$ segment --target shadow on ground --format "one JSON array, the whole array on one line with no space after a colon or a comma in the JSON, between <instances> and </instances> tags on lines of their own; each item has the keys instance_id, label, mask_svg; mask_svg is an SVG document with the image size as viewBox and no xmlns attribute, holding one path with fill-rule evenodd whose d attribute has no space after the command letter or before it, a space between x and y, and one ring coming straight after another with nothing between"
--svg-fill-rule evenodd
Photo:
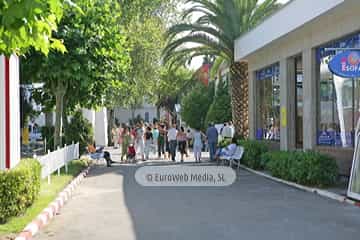
<instances>
[{"instance_id":1,"label":"shadow on ground","mask_svg":"<svg viewBox=\"0 0 360 240\"><path fill-rule=\"evenodd\" d=\"M355 207L343 204L285 186L254 175L241 169L236 183L229 187L142 187L135 182L134 175L139 165L123 165L115 164L112 168L107 168L100 166L94 168L88 178L95 178L101 175L114 174L122 176L122 180L123 196L126 207L131 217L133 231L137 240L202 239L244 239L248 240L253 239L287 239L360 239L360 211ZM158 162L153 164L167 164Z\"/></svg>"}]
</instances>

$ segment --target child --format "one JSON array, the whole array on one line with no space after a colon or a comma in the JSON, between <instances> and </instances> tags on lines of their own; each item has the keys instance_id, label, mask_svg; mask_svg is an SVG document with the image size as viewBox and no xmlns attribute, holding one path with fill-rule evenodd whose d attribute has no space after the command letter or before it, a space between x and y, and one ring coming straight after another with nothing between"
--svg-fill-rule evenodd
<instances>
[{"instance_id":1,"label":"child","mask_svg":"<svg viewBox=\"0 0 360 240\"><path fill-rule=\"evenodd\" d=\"M136 152L135 148L133 144L130 144L128 148L127 155L127 161L134 161L136 156Z\"/></svg>"}]
</instances>

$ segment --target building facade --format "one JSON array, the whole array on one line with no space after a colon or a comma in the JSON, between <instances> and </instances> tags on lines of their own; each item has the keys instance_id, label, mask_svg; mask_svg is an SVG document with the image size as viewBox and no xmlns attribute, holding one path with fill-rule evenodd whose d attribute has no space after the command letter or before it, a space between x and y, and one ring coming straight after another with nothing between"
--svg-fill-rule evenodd
<instances>
[{"instance_id":1,"label":"building facade","mask_svg":"<svg viewBox=\"0 0 360 240\"><path fill-rule=\"evenodd\" d=\"M274 145L283 150L304 149L315 149L335 156L339 164L341 174L350 175L353 154L354 150L355 128L360 115L360 78L342 78L332 74L328 67L328 63L338 52L328 48L360 48L360 2L356 0L293 0L252 30L235 41L235 61L247 61L249 65L249 115L250 135L251 139L267 139L273 141Z\"/></svg>"}]
</instances>

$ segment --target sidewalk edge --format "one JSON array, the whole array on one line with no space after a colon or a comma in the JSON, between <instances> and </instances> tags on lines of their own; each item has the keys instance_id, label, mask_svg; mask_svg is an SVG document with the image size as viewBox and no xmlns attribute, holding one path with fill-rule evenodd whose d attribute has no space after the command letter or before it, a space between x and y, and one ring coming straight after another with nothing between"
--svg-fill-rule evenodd
<instances>
[{"instance_id":1,"label":"sidewalk edge","mask_svg":"<svg viewBox=\"0 0 360 240\"><path fill-rule=\"evenodd\" d=\"M316 194L320 196L335 200L342 203L346 203L355 206L360 207L359 203L348 198L344 196L328 191L321 189L316 188L308 187L292 182L277 178L263 172L257 171L240 164L240 167L250 172L255 174L269 179L273 181L287 185L304 191Z\"/></svg>"},{"instance_id":2,"label":"sidewalk edge","mask_svg":"<svg viewBox=\"0 0 360 240\"><path fill-rule=\"evenodd\" d=\"M88 174L90 170L91 166L89 166L79 173L62 191L58 194L56 199L54 200L33 220L18 234L15 240L31 240L33 236L37 234L42 228L46 225L59 213L61 208L69 201L73 193L76 188Z\"/></svg>"}]
</instances>

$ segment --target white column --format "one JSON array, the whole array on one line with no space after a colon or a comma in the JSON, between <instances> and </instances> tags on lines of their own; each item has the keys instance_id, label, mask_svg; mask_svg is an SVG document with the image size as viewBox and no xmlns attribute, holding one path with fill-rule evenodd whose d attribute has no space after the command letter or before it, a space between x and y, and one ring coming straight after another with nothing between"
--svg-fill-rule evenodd
<instances>
[{"instance_id":1,"label":"white column","mask_svg":"<svg viewBox=\"0 0 360 240\"><path fill-rule=\"evenodd\" d=\"M0 56L0 169L11 168L15 167L19 163L21 155L20 134L20 102L19 95L20 97L19 88L19 61L18 57L13 55L7 62L4 56ZM9 96L5 95L8 91ZM9 115L7 112L8 108Z\"/></svg>"},{"instance_id":2,"label":"white column","mask_svg":"<svg viewBox=\"0 0 360 240\"><path fill-rule=\"evenodd\" d=\"M320 72L319 63L317 63L315 50L311 49L307 49L303 51L302 58L304 75L303 84L303 147L305 150L312 149L316 146L316 127L317 111L316 113L317 105L317 76Z\"/></svg>"},{"instance_id":3,"label":"white column","mask_svg":"<svg viewBox=\"0 0 360 240\"><path fill-rule=\"evenodd\" d=\"M6 162L5 161L6 157L5 152L6 144L5 135L5 58L2 56L0 56L0 170L4 170L6 166Z\"/></svg>"},{"instance_id":4,"label":"white column","mask_svg":"<svg viewBox=\"0 0 360 240\"><path fill-rule=\"evenodd\" d=\"M10 160L10 168L14 167L19 163L21 156L20 128L20 90L19 85L20 87L19 76L20 71L19 68L19 57L12 55L9 60L10 84L10 145L10 152L11 156Z\"/></svg>"},{"instance_id":5,"label":"white column","mask_svg":"<svg viewBox=\"0 0 360 240\"><path fill-rule=\"evenodd\" d=\"M256 123L256 109L257 85L255 74L255 73L256 72L253 71L249 72L249 110L248 108L249 114L249 138L251 139L255 139L256 137L257 124Z\"/></svg>"},{"instance_id":6,"label":"white column","mask_svg":"<svg viewBox=\"0 0 360 240\"><path fill-rule=\"evenodd\" d=\"M280 62L280 127L280 146L281 150L290 150L295 149L295 132L296 134L295 125L295 63L293 57L288 59L282 59Z\"/></svg>"},{"instance_id":7,"label":"white column","mask_svg":"<svg viewBox=\"0 0 360 240\"><path fill-rule=\"evenodd\" d=\"M97 145L102 146L107 146L108 144L108 134L107 130L108 126L107 115L107 109L105 108L101 108L101 110L95 113L95 141Z\"/></svg>"}]
</instances>

